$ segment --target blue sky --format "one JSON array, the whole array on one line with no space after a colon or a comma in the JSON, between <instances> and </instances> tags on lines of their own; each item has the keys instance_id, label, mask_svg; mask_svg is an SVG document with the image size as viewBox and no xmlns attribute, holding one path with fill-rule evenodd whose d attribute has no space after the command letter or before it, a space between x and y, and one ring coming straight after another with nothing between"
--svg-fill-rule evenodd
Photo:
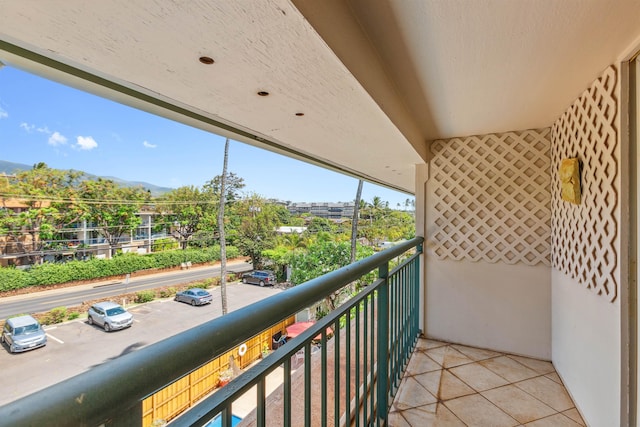
<instances>
[{"instance_id":1,"label":"blue sky","mask_svg":"<svg viewBox=\"0 0 640 427\"><path fill-rule=\"evenodd\" d=\"M201 186L222 171L224 138L162 118L44 79L9 66L0 68L0 160L31 165L43 161L52 168L81 170L100 176L112 176L131 181L142 181L161 186L175 188L185 185ZM229 155L229 170L245 180L245 192L254 192L264 197L299 202L342 202L354 200L357 187L357 179L349 177L232 140ZM363 199L369 202L378 195L394 209L399 202L403 208L406 199L412 196L365 182L363 189ZM255 165L264 165L270 172L264 173Z\"/></svg>"}]
</instances>

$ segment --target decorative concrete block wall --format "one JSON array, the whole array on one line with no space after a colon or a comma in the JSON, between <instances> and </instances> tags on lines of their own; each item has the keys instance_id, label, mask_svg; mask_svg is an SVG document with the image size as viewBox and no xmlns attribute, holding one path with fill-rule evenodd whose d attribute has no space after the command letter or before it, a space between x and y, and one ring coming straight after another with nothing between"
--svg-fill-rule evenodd
<instances>
[{"instance_id":1,"label":"decorative concrete block wall","mask_svg":"<svg viewBox=\"0 0 640 427\"><path fill-rule=\"evenodd\" d=\"M618 106L616 98L618 80L616 69L610 66L571 106L554 124L551 131L552 187L552 265L581 284L613 302L618 293L617 233L620 219L619 198L620 190L618 138L616 124ZM560 192L561 186L558 169L563 158L578 157L581 165L581 203L577 205L562 200Z\"/></svg>"},{"instance_id":2,"label":"decorative concrete block wall","mask_svg":"<svg viewBox=\"0 0 640 427\"><path fill-rule=\"evenodd\" d=\"M509 264L550 265L550 152L550 128L536 130L530 130L434 141L431 146L432 160L430 164L430 177L435 215L427 237L429 253L439 259L494 262L501 262Z\"/></svg>"}]
</instances>

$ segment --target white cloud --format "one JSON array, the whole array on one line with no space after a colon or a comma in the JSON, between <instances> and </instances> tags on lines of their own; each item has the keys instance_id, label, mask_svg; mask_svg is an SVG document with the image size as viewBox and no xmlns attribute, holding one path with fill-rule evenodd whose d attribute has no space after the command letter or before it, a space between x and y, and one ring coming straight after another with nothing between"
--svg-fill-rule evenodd
<instances>
[{"instance_id":1,"label":"white cloud","mask_svg":"<svg viewBox=\"0 0 640 427\"><path fill-rule=\"evenodd\" d=\"M48 144L54 146L63 145L67 143L67 138L58 132L56 131L50 136L48 140Z\"/></svg>"},{"instance_id":2,"label":"white cloud","mask_svg":"<svg viewBox=\"0 0 640 427\"><path fill-rule=\"evenodd\" d=\"M35 125L23 122L18 126L28 132L31 132L35 127Z\"/></svg>"},{"instance_id":3,"label":"white cloud","mask_svg":"<svg viewBox=\"0 0 640 427\"><path fill-rule=\"evenodd\" d=\"M44 127L40 127L35 130L40 133L50 134L53 133L47 128L49 127L45 126ZM57 133L59 132L54 132ZM66 141L66 138L65 139Z\"/></svg>"},{"instance_id":4,"label":"white cloud","mask_svg":"<svg viewBox=\"0 0 640 427\"><path fill-rule=\"evenodd\" d=\"M152 144L147 141L144 141L143 144L144 147L149 148L156 148L157 146L157 144Z\"/></svg>"},{"instance_id":5,"label":"white cloud","mask_svg":"<svg viewBox=\"0 0 640 427\"><path fill-rule=\"evenodd\" d=\"M98 143L92 138L94 137L88 136L89 137L78 136L77 139L77 145L76 143L77 148L81 149L82 150L90 150L94 149L98 147Z\"/></svg>"},{"instance_id":6,"label":"white cloud","mask_svg":"<svg viewBox=\"0 0 640 427\"><path fill-rule=\"evenodd\" d=\"M4 109L0 108L0 119L3 119L8 117L9 116L7 112Z\"/></svg>"}]
</instances>

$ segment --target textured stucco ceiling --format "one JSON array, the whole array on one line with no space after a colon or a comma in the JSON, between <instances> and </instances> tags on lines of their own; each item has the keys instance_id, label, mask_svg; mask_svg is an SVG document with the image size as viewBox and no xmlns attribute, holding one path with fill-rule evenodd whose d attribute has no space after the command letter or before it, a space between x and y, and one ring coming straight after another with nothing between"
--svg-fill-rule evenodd
<instances>
[{"instance_id":1,"label":"textured stucco ceiling","mask_svg":"<svg viewBox=\"0 0 640 427\"><path fill-rule=\"evenodd\" d=\"M116 0L89 3L83 0L17 1L0 0L0 60L162 115L409 192L414 192L414 165L423 162L431 139L548 126L597 75L640 38L640 1L508 1L312 0L253 0L219 1ZM197 59L205 54L214 58L214 65L202 65ZM267 98L258 96L257 91L269 91Z\"/></svg>"}]
</instances>

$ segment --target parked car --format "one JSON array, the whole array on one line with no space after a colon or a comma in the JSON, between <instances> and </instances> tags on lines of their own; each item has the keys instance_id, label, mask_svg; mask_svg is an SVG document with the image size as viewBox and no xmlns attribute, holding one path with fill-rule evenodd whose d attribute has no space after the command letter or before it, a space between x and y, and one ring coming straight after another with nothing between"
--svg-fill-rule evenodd
<instances>
[{"instance_id":1,"label":"parked car","mask_svg":"<svg viewBox=\"0 0 640 427\"><path fill-rule=\"evenodd\" d=\"M46 334L37 320L28 314L7 319L0 337L0 341L7 344L11 353L21 352L45 346L47 342Z\"/></svg>"},{"instance_id":2,"label":"parked car","mask_svg":"<svg viewBox=\"0 0 640 427\"><path fill-rule=\"evenodd\" d=\"M133 322L133 315L120 305L113 302L101 302L95 304L89 308L88 315L88 323L91 325L96 324L102 326L104 330L108 332L114 330L123 329L131 326Z\"/></svg>"},{"instance_id":3,"label":"parked car","mask_svg":"<svg viewBox=\"0 0 640 427\"><path fill-rule=\"evenodd\" d=\"M203 289L199 288L193 288L181 292L177 292L174 300L176 301L190 303L192 306L208 304L212 302L212 295L207 291Z\"/></svg>"},{"instance_id":4,"label":"parked car","mask_svg":"<svg viewBox=\"0 0 640 427\"><path fill-rule=\"evenodd\" d=\"M242 277L242 282L245 284L257 284L261 286L270 285L276 285L276 280L275 275L272 271L266 270L257 270L248 273L244 273Z\"/></svg>"}]
</instances>

